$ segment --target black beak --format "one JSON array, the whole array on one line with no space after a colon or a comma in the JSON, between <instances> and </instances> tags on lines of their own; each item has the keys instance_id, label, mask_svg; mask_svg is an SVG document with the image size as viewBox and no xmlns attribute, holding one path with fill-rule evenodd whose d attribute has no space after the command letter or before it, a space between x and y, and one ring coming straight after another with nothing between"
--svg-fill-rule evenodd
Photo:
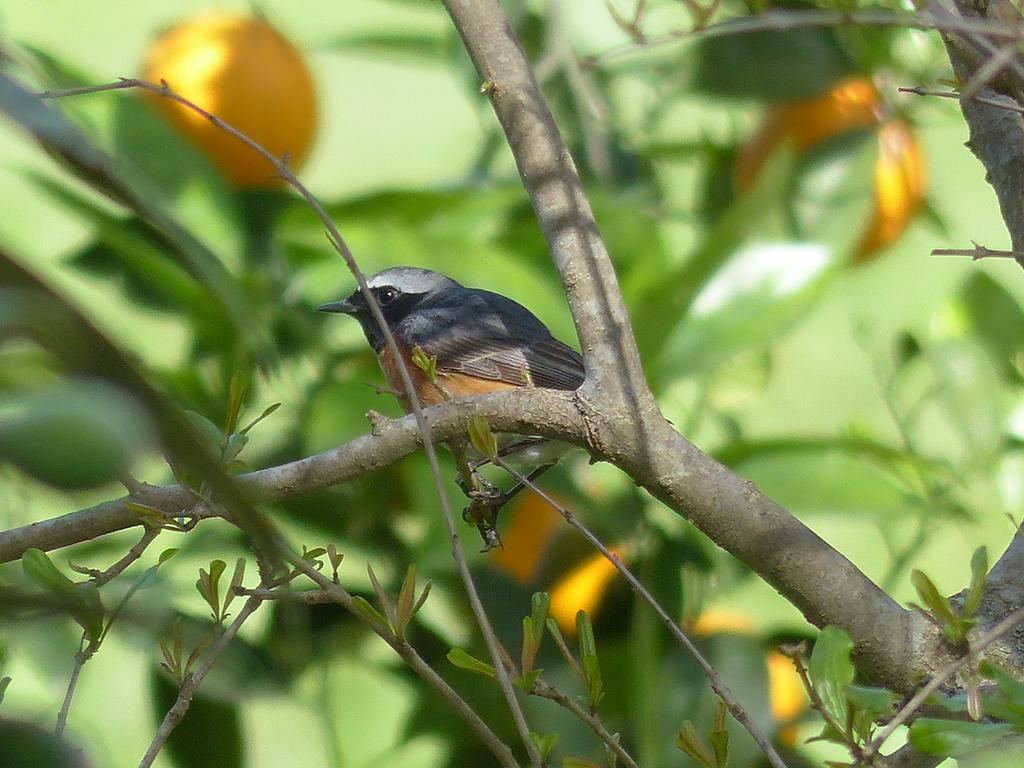
<instances>
[{"instance_id":1,"label":"black beak","mask_svg":"<svg viewBox=\"0 0 1024 768\"><path fill-rule=\"evenodd\" d=\"M335 313L341 313L350 315L354 315L358 313L363 302L358 300L362 297L357 291L351 296L343 300L324 304L317 307L317 311Z\"/></svg>"}]
</instances>

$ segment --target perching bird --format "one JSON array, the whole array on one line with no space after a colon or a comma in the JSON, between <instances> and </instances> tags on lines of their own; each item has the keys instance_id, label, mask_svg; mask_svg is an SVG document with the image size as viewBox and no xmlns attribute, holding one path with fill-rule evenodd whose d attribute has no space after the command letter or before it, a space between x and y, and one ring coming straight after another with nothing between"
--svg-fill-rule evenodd
<instances>
[{"instance_id":1,"label":"perching bird","mask_svg":"<svg viewBox=\"0 0 1024 768\"><path fill-rule=\"evenodd\" d=\"M373 275L366 282L380 306L423 406L434 405L452 398L522 387L535 387L573 391L584 382L584 367L580 354L552 336L548 328L525 307L500 294L464 286L443 274L415 267L394 267ZM478 476L466 460L465 446L452 446L464 488L473 502L463 515L478 525L488 549L499 543L493 523L501 506L522 487L518 485L501 495ZM396 392L406 413L411 410L396 362L361 292L357 290L345 300L321 305L317 310L353 315L360 323L366 337L377 356L389 387ZM525 459L535 463L534 477L558 460L550 451L564 452L564 447L536 438L510 437L499 444L503 453L515 453L519 464ZM418 350L437 367L433 379L412 358ZM490 512L485 519L476 519L481 505Z\"/></svg>"}]
</instances>

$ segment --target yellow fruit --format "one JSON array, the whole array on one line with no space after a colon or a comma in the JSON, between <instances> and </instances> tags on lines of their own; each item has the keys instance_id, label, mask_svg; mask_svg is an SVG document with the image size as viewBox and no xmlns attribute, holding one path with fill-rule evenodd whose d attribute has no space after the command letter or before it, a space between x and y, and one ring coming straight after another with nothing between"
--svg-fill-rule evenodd
<instances>
[{"instance_id":1,"label":"yellow fruit","mask_svg":"<svg viewBox=\"0 0 1024 768\"><path fill-rule=\"evenodd\" d=\"M877 91L869 78L853 77L842 81L824 94L806 101L780 105L770 110L761 128L739 153L735 169L737 188L743 192L751 186L764 162L783 140L790 140L798 152L802 152L825 140L853 130L868 128L878 124L881 117Z\"/></svg>"},{"instance_id":2,"label":"yellow fruit","mask_svg":"<svg viewBox=\"0 0 1024 768\"><path fill-rule=\"evenodd\" d=\"M771 709L774 718L777 722L784 723L800 715L808 707L808 699L802 682L792 660L777 651L770 651L766 658L768 668Z\"/></svg>"},{"instance_id":3,"label":"yellow fruit","mask_svg":"<svg viewBox=\"0 0 1024 768\"><path fill-rule=\"evenodd\" d=\"M249 136L279 158L287 154L289 166L294 169L302 163L311 148L316 126L316 100L311 76L299 52L271 26L261 19L231 14L216 14L196 18L168 30L148 49L142 78L154 82L166 81L171 89ZM246 145L195 112L153 93L143 92L161 114L213 161L229 180L241 187L267 187L281 184L272 165Z\"/></svg>"},{"instance_id":4,"label":"yellow fruit","mask_svg":"<svg viewBox=\"0 0 1024 768\"><path fill-rule=\"evenodd\" d=\"M563 632L570 635L576 635L576 615L579 610L584 610L592 619L596 616L601 606L604 595L617 573L615 566L601 554L597 553L569 572L559 580L551 591L549 615L554 618ZM613 546L612 553L624 560L624 549Z\"/></svg>"},{"instance_id":5,"label":"yellow fruit","mask_svg":"<svg viewBox=\"0 0 1024 768\"><path fill-rule=\"evenodd\" d=\"M529 584L535 579L548 543L554 536L562 516L543 499L531 491L526 491L514 505L505 513L508 517L508 525L502 536L502 547L491 550L491 564L521 584Z\"/></svg>"},{"instance_id":6,"label":"yellow fruit","mask_svg":"<svg viewBox=\"0 0 1024 768\"><path fill-rule=\"evenodd\" d=\"M924 170L920 149L908 126L900 120L886 120L874 84L865 77L853 77L842 81L823 95L803 102L782 105L772 109L756 134L739 152L734 169L737 189L742 192L751 187L765 161L782 141L789 141L798 152L805 151L826 140L856 130L875 128L880 151L875 168L875 211L853 256L855 262L865 262L896 240L903 232L919 209L924 193Z\"/></svg>"},{"instance_id":7,"label":"yellow fruit","mask_svg":"<svg viewBox=\"0 0 1024 768\"><path fill-rule=\"evenodd\" d=\"M892 121L884 124L878 132L879 154L875 167L875 179L874 208L871 221L855 254L855 261L862 262L868 260L871 256L894 242L903 232L923 202L925 182L924 167L921 152L916 140L908 127L902 121Z\"/></svg>"}]
</instances>

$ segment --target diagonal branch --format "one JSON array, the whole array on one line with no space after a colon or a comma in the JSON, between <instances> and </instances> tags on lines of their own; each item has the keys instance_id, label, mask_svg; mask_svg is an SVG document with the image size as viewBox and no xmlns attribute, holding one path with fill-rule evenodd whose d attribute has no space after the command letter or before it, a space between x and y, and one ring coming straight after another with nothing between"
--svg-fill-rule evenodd
<instances>
[{"instance_id":1,"label":"diagonal branch","mask_svg":"<svg viewBox=\"0 0 1024 768\"><path fill-rule=\"evenodd\" d=\"M446 6L482 80L482 90L489 95L496 115L502 126L566 291L586 364L587 380L581 391L588 398L598 395L615 400L637 400L632 404L650 407L652 402L634 338L609 254L600 234L576 168L520 45L498 0L445 0Z\"/></svg>"}]
</instances>

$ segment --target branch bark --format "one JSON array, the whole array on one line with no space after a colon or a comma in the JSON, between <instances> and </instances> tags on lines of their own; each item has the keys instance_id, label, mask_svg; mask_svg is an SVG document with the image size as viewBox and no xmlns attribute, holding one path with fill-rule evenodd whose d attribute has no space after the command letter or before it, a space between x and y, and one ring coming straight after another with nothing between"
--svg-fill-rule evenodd
<instances>
[{"instance_id":1,"label":"branch bark","mask_svg":"<svg viewBox=\"0 0 1024 768\"><path fill-rule=\"evenodd\" d=\"M973 98L960 100L961 109L971 133L967 145L986 169L986 178L996 192L1002 216L1010 236L1013 252L1024 251L1024 120L1020 112L1006 108L1006 101L1024 109L1024 68L1018 54L1007 67L988 82L977 81L979 85ZM975 635L992 629L1002 619L1024 605L1024 532L1019 528L1012 542L988 575L983 599L977 610L979 622ZM986 61L997 55L1003 42L989 32L965 30L945 33L946 48L955 74L960 83L973 83L979 70L984 71ZM1020 33L1002 14L1017 13L1016 24L1020 25L1020 16L1009 4L989 3L985 0L955 0L954 8L965 21L1003 25ZM1019 671L1024 669L1024 629L1018 628L998 640L990 650L991 654ZM1012 257L1024 268L1024 254L1014 252Z\"/></svg>"}]
</instances>

